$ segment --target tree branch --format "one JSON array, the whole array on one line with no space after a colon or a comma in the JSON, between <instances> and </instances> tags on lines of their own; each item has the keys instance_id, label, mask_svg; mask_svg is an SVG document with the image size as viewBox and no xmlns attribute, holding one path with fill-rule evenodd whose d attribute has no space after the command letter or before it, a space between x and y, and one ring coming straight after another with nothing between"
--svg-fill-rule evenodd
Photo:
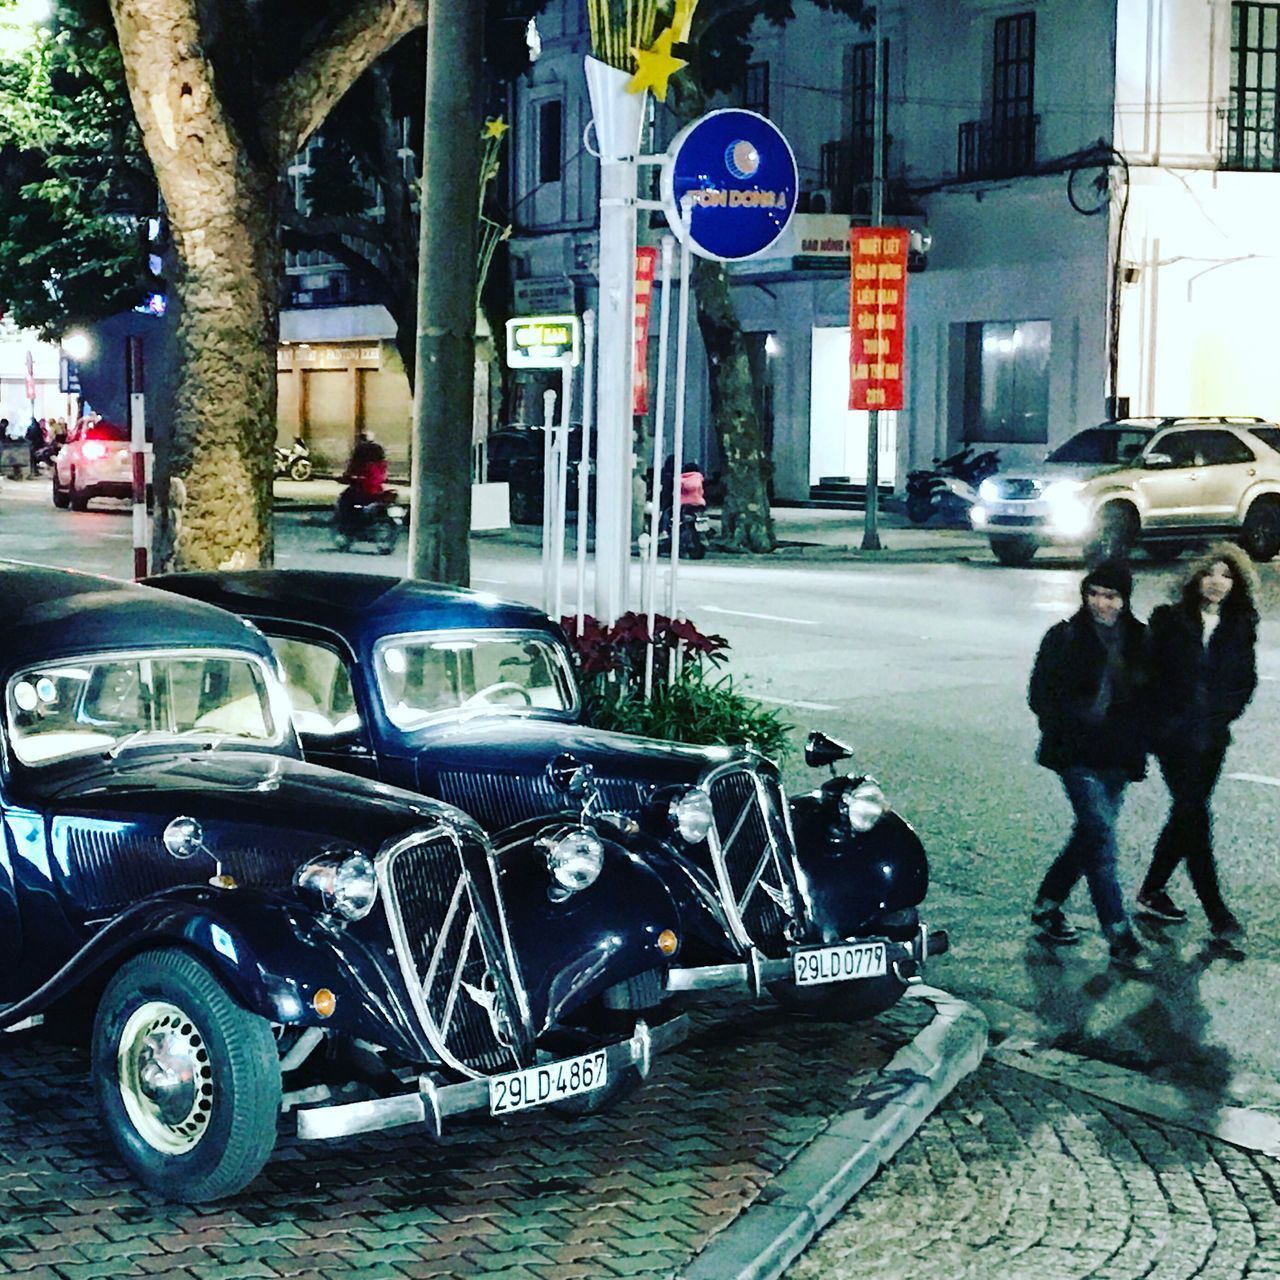
<instances>
[{"instance_id":1,"label":"tree branch","mask_svg":"<svg viewBox=\"0 0 1280 1280\"><path fill-rule=\"evenodd\" d=\"M290 76L278 87L265 115L273 123L274 147L281 164L298 151L365 70L402 37L427 23L427 0L361 0L341 19L321 33Z\"/></svg>"}]
</instances>

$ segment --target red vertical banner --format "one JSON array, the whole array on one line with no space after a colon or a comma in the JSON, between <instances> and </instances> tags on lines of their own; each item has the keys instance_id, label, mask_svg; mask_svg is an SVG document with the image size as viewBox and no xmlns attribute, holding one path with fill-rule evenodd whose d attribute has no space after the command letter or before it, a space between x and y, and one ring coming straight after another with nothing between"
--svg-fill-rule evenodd
<instances>
[{"instance_id":1,"label":"red vertical banner","mask_svg":"<svg viewBox=\"0 0 1280 1280\"><path fill-rule=\"evenodd\" d=\"M903 373L906 267L909 232L905 228L854 228L850 231L851 259L850 310L850 410L886 410L903 408Z\"/></svg>"},{"instance_id":2,"label":"red vertical banner","mask_svg":"<svg viewBox=\"0 0 1280 1280\"><path fill-rule=\"evenodd\" d=\"M637 416L647 414L649 410L648 346L653 289L659 251L655 246L639 246L636 253L634 326L635 348L633 386L633 414Z\"/></svg>"}]
</instances>

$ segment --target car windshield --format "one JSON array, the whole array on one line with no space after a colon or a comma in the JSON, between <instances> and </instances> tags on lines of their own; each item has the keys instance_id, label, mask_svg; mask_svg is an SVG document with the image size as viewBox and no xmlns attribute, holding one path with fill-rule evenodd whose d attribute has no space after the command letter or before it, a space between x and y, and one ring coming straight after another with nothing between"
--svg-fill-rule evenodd
<instances>
[{"instance_id":1,"label":"car windshield","mask_svg":"<svg viewBox=\"0 0 1280 1280\"><path fill-rule=\"evenodd\" d=\"M375 651L375 665L380 695L387 715L399 729L409 730L462 709L506 713L572 711L576 700L575 688L567 660L559 646L541 636L511 632L439 632L390 637L380 642Z\"/></svg>"},{"instance_id":2,"label":"car windshield","mask_svg":"<svg viewBox=\"0 0 1280 1280\"><path fill-rule=\"evenodd\" d=\"M1150 431L1124 430L1114 428L1096 427L1078 433L1048 455L1047 461L1055 463L1106 465L1122 465L1133 461L1141 452L1151 435Z\"/></svg>"},{"instance_id":3,"label":"car windshield","mask_svg":"<svg viewBox=\"0 0 1280 1280\"><path fill-rule=\"evenodd\" d=\"M7 684L6 718L11 745L18 760L30 766L87 753L113 754L136 743L184 738L213 745L228 739L278 745L284 737L283 718L274 712L264 663L244 654L157 651L148 653L102 654L36 665L16 673Z\"/></svg>"}]
</instances>

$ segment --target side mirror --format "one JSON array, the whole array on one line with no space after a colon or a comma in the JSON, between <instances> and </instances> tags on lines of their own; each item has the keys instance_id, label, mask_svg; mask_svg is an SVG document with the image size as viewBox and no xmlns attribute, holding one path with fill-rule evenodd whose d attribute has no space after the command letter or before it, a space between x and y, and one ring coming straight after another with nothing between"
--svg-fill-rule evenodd
<instances>
[{"instance_id":1,"label":"side mirror","mask_svg":"<svg viewBox=\"0 0 1280 1280\"><path fill-rule=\"evenodd\" d=\"M812 731L806 741L804 755L806 764L812 767L834 766L837 761L849 758L853 755L852 748L818 731Z\"/></svg>"},{"instance_id":2,"label":"side mirror","mask_svg":"<svg viewBox=\"0 0 1280 1280\"><path fill-rule=\"evenodd\" d=\"M1170 455L1160 452L1151 452L1142 457L1142 466L1146 469L1167 469L1173 467L1174 461Z\"/></svg>"}]
</instances>

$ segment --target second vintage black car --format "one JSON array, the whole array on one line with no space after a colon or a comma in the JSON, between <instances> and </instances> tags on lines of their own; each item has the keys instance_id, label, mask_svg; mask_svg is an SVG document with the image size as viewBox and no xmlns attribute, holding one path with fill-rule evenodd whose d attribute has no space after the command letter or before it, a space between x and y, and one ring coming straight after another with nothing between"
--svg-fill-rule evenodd
<instances>
[{"instance_id":1,"label":"second vintage black car","mask_svg":"<svg viewBox=\"0 0 1280 1280\"><path fill-rule=\"evenodd\" d=\"M681 907L683 951L664 978L667 993L727 987L770 993L789 1006L850 1018L872 1014L893 1005L930 956L946 949L946 934L928 929L918 914L928 886L927 854L912 827L890 808L878 784L864 775L834 776L807 794L787 800L776 766L747 749L686 746L606 732L585 725L567 645L560 629L534 608L475 592L375 576L297 570L161 576L154 584L232 610L264 630L281 662L307 758L416 790L466 809L490 832L499 848L526 840L554 815L567 814L618 840L660 874ZM833 766L850 753L834 741L814 734L806 756L811 766Z\"/></svg>"},{"instance_id":2,"label":"second vintage black car","mask_svg":"<svg viewBox=\"0 0 1280 1280\"><path fill-rule=\"evenodd\" d=\"M419 1122L437 1134L462 1113L504 1115L547 1104L590 1108L648 1070L652 1053L681 1035L680 1021L648 1022L635 1008L661 981L678 948L676 907L657 874L608 836L571 819L544 826L497 858L483 830L459 810L376 782L303 762L274 656L263 636L226 612L144 588L29 566L0 565L2 728L0 735L0 1031L55 1017L75 1029L91 1021L92 1075L105 1128L136 1177L164 1195L195 1202L231 1194L251 1180L272 1152L280 1112L295 1112L300 1137L325 1138Z\"/></svg>"}]
</instances>

